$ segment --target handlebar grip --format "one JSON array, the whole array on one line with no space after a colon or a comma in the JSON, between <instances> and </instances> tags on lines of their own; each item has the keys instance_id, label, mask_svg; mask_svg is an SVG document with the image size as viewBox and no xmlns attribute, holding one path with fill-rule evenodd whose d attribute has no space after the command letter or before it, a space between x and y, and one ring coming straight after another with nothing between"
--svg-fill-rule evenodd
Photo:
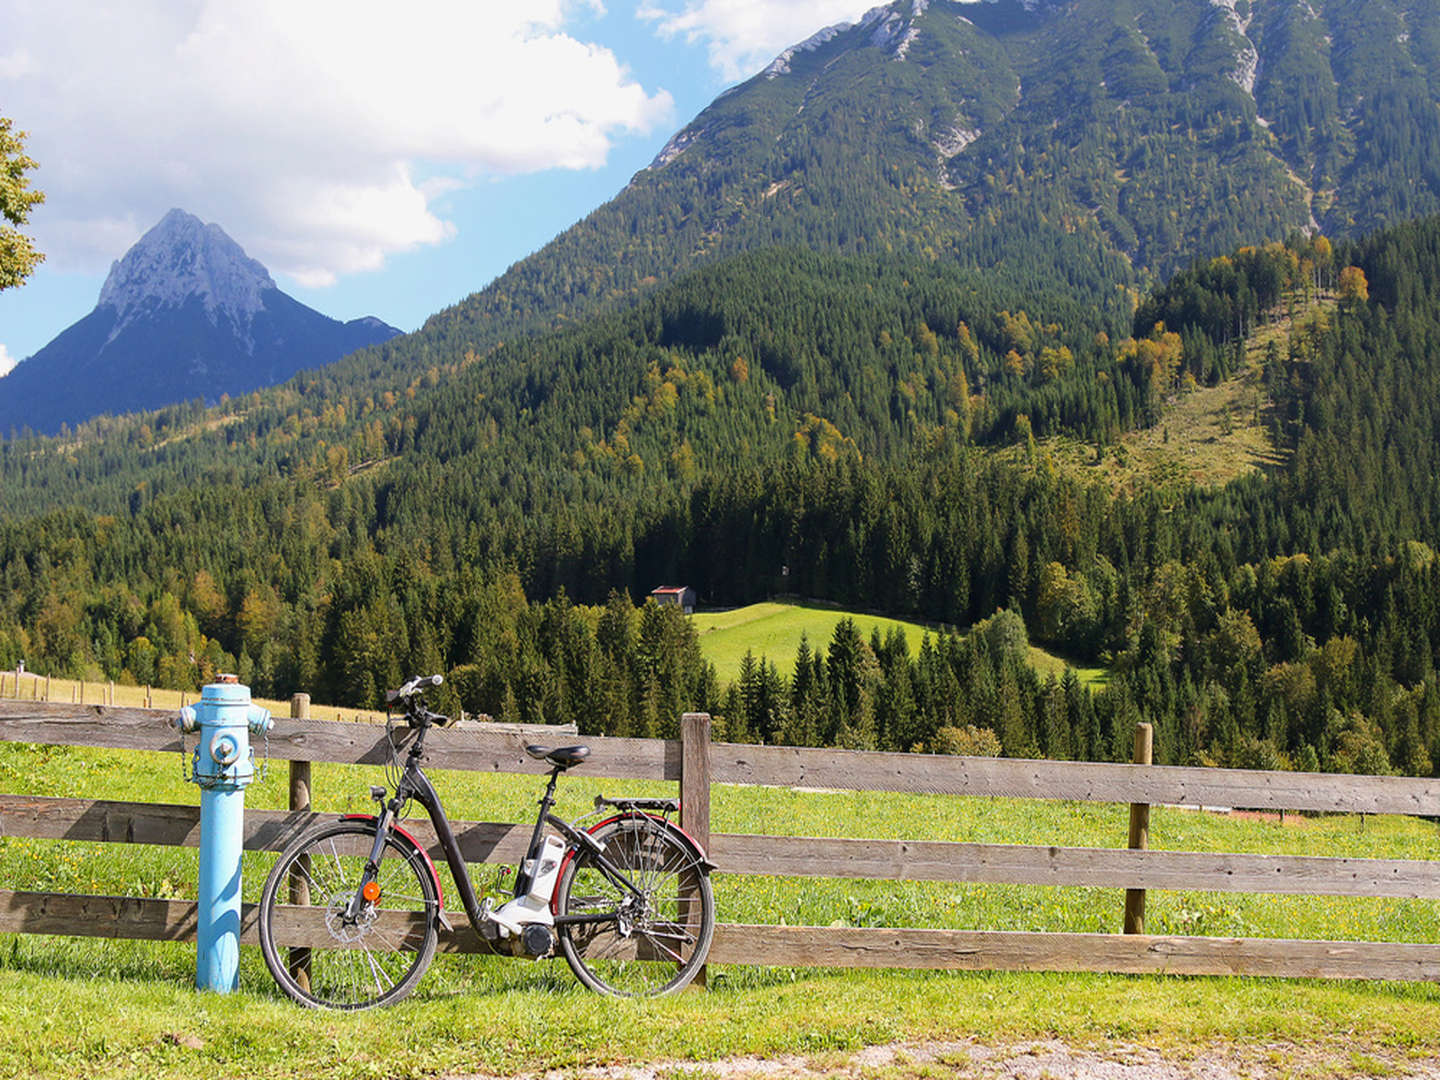
<instances>
[{"instance_id":1,"label":"handlebar grip","mask_svg":"<svg viewBox=\"0 0 1440 1080\"><path fill-rule=\"evenodd\" d=\"M426 688L442 685L444 680L442 675L438 673L430 676L412 678L396 690L387 691L385 698L387 705L399 700L406 699Z\"/></svg>"}]
</instances>

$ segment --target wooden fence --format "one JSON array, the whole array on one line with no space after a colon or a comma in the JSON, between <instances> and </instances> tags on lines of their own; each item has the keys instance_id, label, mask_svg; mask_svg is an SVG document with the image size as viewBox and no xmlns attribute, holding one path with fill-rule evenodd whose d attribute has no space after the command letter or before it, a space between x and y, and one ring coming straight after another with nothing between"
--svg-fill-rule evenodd
<instances>
[{"instance_id":1,"label":"wooden fence","mask_svg":"<svg viewBox=\"0 0 1440 1080\"><path fill-rule=\"evenodd\" d=\"M1440 899L1440 863L1425 861L1159 851L925 841L710 834L708 793L712 783L1120 803L1440 816L1440 780L958 757L711 743L707 715L689 714L677 741L591 737L587 775L678 782L685 827L705 843L720 873L1014 884ZM709 961L719 964L1224 974L1413 980L1440 980L1440 945L1352 941L1312 941L1107 934L722 924L717 929ZM0 833L6 836L191 846L198 844L199 807L0 794ZM0 931L167 940L193 939L197 919L190 901L0 890ZM309 762L379 764L387 758L383 728L309 719L301 702L291 719L278 719L269 740L270 756L291 762L292 811L246 811L246 849L276 850L322 815L309 810ZM177 752L180 744L169 711L0 700L0 741ZM481 727L433 731L426 764L444 769L539 774L545 769L523 753L524 733ZM467 861L513 863L523 856L529 824L454 822ZM442 950L481 951L461 912L449 912L455 931L441 936ZM255 943L254 908L245 908L241 941ZM415 834L439 854L427 823L416 823Z\"/></svg>"}]
</instances>

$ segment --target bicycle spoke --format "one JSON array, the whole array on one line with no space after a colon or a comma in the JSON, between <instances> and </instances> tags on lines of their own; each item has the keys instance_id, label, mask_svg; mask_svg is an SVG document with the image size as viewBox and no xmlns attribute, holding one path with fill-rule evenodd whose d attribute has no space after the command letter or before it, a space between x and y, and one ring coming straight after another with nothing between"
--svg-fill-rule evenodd
<instances>
[{"instance_id":1,"label":"bicycle spoke","mask_svg":"<svg viewBox=\"0 0 1440 1080\"><path fill-rule=\"evenodd\" d=\"M645 936L650 937L664 937L680 941L684 943L693 943L695 938L687 932L673 933L675 932L668 933L652 928L644 931Z\"/></svg>"},{"instance_id":2,"label":"bicycle spoke","mask_svg":"<svg viewBox=\"0 0 1440 1080\"><path fill-rule=\"evenodd\" d=\"M344 914L362 879L375 839L373 822L340 822L317 829L313 838L299 840L273 868L261 902L261 940L269 969L284 990L302 1003L346 1009L363 1008L395 1000L409 992L432 958L437 936L431 914L439 904L421 860L402 841L386 837L375 879L382 889L379 902L362 908L355 919L347 920ZM293 928L305 945L304 982L297 982L280 951L286 942L275 940L280 926ZM311 904L285 905L277 902L276 894L292 876L309 887Z\"/></svg>"},{"instance_id":3,"label":"bicycle spoke","mask_svg":"<svg viewBox=\"0 0 1440 1080\"><path fill-rule=\"evenodd\" d=\"M646 941L662 950L666 953L675 961L683 964L684 958L680 953L672 949L662 942L654 940L654 936L647 931L642 934Z\"/></svg>"},{"instance_id":4,"label":"bicycle spoke","mask_svg":"<svg viewBox=\"0 0 1440 1080\"><path fill-rule=\"evenodd\" d=\"M377 989L383 994L386 988L381 983L382 974L388 983L389 981L391 988L395 984L389 979L388 975L384 975L382 969L373 956L367 947L365 951L366 958L374 975Z\"/></svg>"},{"instance_id":5,"label":"bicycle spoke","mask_svg":"<svg viewBox=\"0 0 1440 1080\"><path fill-rule=\"evenodd\" d=\"M615 911L618 925L560 924L560 948L579 978L594 989L632 997L667 993L688 982L705 955L713 925L713 907L704 871L684 842L664 823L649 817L632 817L619 820L602 836L605 866L589 854L581 854L562 882L563 914L584 914L604 907ZM619 925L633 921L634 931L621 935Z\"/></svg>"}]
</instances>

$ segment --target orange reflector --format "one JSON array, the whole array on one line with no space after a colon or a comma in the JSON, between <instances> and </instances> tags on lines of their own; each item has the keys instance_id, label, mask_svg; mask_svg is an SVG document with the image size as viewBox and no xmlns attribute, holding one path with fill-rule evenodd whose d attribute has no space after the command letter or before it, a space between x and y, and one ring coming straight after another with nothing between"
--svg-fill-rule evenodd
<instances>
[{"instance_id":1,"label":"orange reflector","mask_svg":"<svg viewBox=\"0 0 1440 1080\"><path fill-rule=\"evenodd\" d=\"M378 883L374 881L370 881L365 884L361 890L363 898L367 901L372 903L379 898L381 891Z\"/></svg>"}]
</instances>

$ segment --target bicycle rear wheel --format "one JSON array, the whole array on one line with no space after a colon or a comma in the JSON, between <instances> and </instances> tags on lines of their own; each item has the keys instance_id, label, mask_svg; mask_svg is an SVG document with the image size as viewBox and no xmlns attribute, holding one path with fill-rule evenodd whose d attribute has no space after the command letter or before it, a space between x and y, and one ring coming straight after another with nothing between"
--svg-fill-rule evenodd
<instances>
[{"instance_id":1,"label":"bicycle rear wheel","mask_svg":"<svg viewBox=\"0 0 1440 1080\"><path fill-rule=\"evenodd\" d=\"M557 914L610 917L584 923L561 923L557 929L561 951L579 980L595 991L618 996L657 996L672 993L688 984L705 960L715 928L713 897L705 866L685 836L664 821L638 814L603 825L595 835L605 858L623 880L618 882L603 869L595 853L581 848L566 867L557 886ZM624 880L634 885L636 892L625 886Z\"/></svg>"},{"instance_id":2,"label":"bicycle rear wheel","mask_svg":"<svg viewBox=\"0 0 1440 1080\"><path fill-rule=\"evenodd\" d=\"M259 936L267 967L285 994L305 1006L354 1011L394 1003L410 993L432 960L438 939L439 893L424 854L405 837L393 833L386 841L375 879L380 891L377 900L364 903L356 917L347 919L345 912L360 887L375 836L375 821L354 820L331 823L302 835L283 852L268 875L259 905Z\"/></svg>"}]
</instances>

